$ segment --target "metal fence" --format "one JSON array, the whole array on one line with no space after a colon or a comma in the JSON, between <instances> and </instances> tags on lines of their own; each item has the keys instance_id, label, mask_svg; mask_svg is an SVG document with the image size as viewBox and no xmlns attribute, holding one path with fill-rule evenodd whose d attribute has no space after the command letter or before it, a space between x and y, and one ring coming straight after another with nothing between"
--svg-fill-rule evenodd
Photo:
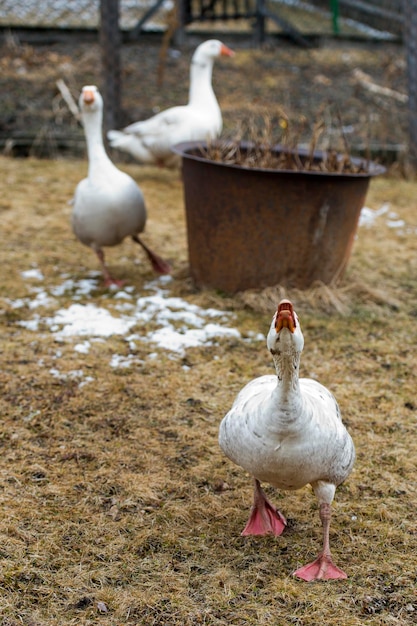
<instances>
[{"instance_id":1,"label":"metal fence","mask_svg":"<svg viewBox=\"0 0 417 626\"><path fill-rule=\"evenodd\" d=\"M0 0L0 27L77 28L97 28L99 24L100 0ZM349 17L381 30L387 30L396 34L401 34L403 21L403 0L274 0L269 4L318 7L328 11L337 12L340 17ZM133 29L148 14L149 18L143 26L143 30L165 28L167 15L173 8L175 0L119 0L120 14L119 25L121 29ZM211 19L217 15L234 20L255 12L256 0L176 0L182 8L178 13L184 13L184 24L188 23L191 15L193 20ZM153 11L157 3L157 10Z\"/></svg>"},{"instance_id":2,"label":"metal fence","mask_svg":"<svg viewBox=\"0 0 417 626\"><path fill-rule=\"evenodd\" d=\"M45 28L49 27L58 28L95 28L99 27L100 11L100 0L0 0L0 26L15 27L32 27ZM126 29L132 29L154 5L156 0L119 0L120 14L119 27ZM174 0L164 0L159 9L152 17L152 21L147 23L147 28L158 27L163 27L166 13L171 10L174 5Z\"/></svg>"},{"instance_id":3,"label":"metal fence","mask_svg":"<svg viewBox=\"0 0 417 626\"><path fill-rule=\"evenodd\" d=\"M334 10L340 17L353 19L379 30L387 31L396 35L402 35L403 27L404 0L309 0L309 3L317 7Z\"/></svg>"}]
</instances>

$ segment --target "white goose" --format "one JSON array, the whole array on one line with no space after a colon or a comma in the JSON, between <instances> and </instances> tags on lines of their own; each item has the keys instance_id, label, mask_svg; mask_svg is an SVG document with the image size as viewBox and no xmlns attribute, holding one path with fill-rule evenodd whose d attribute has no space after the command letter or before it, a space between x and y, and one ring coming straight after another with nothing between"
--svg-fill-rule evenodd
<instances>
[{"instance_id":1,"label":"white goose","mask_svg":"<svg viewBox=\"0 0 417 626\"><path fill-rule=\"evenodd\" d=\"M187 105L173 107L165 110L146 120L131 124L120 131L110 130L107 135L111 146L131 154L134 158L143 163L173 166L178 162L179 157L171 153L171 147L180 142L188 141L209 140L218 137L222 129L222 118L220 109L212 87L212 71L215 58L222 55L233 56L234 52L218 40L208 40L199 45L193 55L190 68L190 78L189 101Z\"/></svg>"},{"instance_id":2,"label":"white goose","mask_svg":"<svg viewBox=\"0 0 417 626\"><path fill-rule=\"evenodd\" d=\"M233 462L242 467L254 477L254 501L250 518L242 534L282 534L286 524L285 518L267 499L259 481L266 481L278 488L292 490L311 484L320 506L320 517L323 529L323 548L317 559L294 572L295 576L308 581L318 579L346 578L346 574L333 564L329 543L331 506L337 486L345 480L351 471L355 458L354 444L342 422L339 407L333 395L316 380L299 378L299 363L304 341L297 316L290 301L282 300L273 318L267 338L267 346L272 355L277 375L266 375L255 379L245 386L238 395L231 409L221 422L219 440L222 450Z\"/></svg>"},{"instance_id":3,"label":"white goose","mask_svg":"<svg viewBox=\"0 0 417 626\"><path fill-rule=\"evenodd\" d=\"M155 271L169 274L170 266L147 247L138 236L144 229L147 215L143 195L139 187L129 175L119 170L111 161L107 155L103 144L102 131L103 100L96 86L83 86L79 102L87 145L88 157L88 176L79 183L75 191L72 218L72 229L81 243L92 248L96 252L102 267L106 285L122 283L112 277L105 263L103 247L116 245L122 242L125 237L129 236L144 249Z\"/></svg>"}]
</instances>

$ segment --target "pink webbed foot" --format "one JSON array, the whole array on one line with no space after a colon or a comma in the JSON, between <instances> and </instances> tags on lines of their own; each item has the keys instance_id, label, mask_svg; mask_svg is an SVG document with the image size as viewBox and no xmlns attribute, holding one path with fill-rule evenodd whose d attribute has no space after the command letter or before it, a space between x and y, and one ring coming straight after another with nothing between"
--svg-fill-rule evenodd
<instances>
[{"instance_id":1,"label":"pink webbed foot","mask_svg":"<svg viewBox=\"0 0 417 626\"><path fill-rule=\"evenodd\" d=\"M262 512L257 507L253 507L250 517L241 535L256 535L273 534L277 536L281 535L285 528L286 524L286 519L275 507L268 502Z\"/></svg>"},{"instance_id":2,"label":"pink webbed foot","mask_svg":"<svg viewBox=\"0 0 417 626\"><path fill-rule=\"evenodd\" d=\"M306 581L338 579L346 579L347 577L346 573L335 565L334 564L331 557L320 554L316 560L300 568L293 573L293 575Z\"/></svg>"},{"instance_id":3,"label":"pink webbed foot","mask_svg":"<svg viewBox=\"0 0 417 626\"><path fill-rule=\"evenodd\" d=\"M260 485L259 481L255 480L254 501L250 517L241 535L256 535L273 534L277 536L281 535L287 524L285 517L269 501L266 497Z\"/></svg>"}]
</instances>

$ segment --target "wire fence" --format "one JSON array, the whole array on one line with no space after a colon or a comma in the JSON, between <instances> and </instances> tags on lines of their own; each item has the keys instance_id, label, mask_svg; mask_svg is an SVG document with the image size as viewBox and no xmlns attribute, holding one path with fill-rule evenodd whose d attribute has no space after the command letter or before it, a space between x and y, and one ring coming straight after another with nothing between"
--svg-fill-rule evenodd
<instances>
[{"instance_id":1,"label":"wire fence","mask_svg":"<svg viewBox=\"0 0 417 626\"><path fill-rule=\"evenodd\" d=\"M97 28L99 24L100 10L100 0L0 0L0 26L17 27L26 27L83 28ZM148 10L155 4L155 0L120 0L120 14L119 27L127 29L133 28ZM174 4L173 0L165 0L157 14L153 15L152 22L147 22L147 28L162 26L167 12L171 10Z\"/></svg>"},{"instance_id":2,"label":"wire fence","mask_svg":"<svg viewBox=\"0 0 417 626\"><path fill-rule=\"evenodd\" d=\"M398 35L402 35L403 28L404 0L309 0L310 4L323 9L328 9L332 8L341 17L357 20L376 29L386 31Z\"/></svg>"},{"instance_id":3,"label":"wire fence","mask_svg":"<svg viewBox=\"0 0 417 626\"><path fill-rule=\"evenodd\" d=\"M0 27L77 28L97 28L99 24L100 0L0 0ZM276 4L304 7L319 7L328 11L337 6L340 17L351 17L371 26L399 34L402 30L403 14L403 0L340 0L336 1L324 0L275 0ZM120 0L120 14L119 27L127 30L134 28L147 12L155 6L157 0ZM247 4L250 0L216 0L182 0L182 5L192 7L192 13L200 14L200 19L226 7L229 3L232 10L235 6L235 13L239 5ZM158 9L143 26L144 30L166 27L166 14L172 10L175 0L162 0ZM231 19L233 11L228 9Z\"/></svg>"}]
</instances>

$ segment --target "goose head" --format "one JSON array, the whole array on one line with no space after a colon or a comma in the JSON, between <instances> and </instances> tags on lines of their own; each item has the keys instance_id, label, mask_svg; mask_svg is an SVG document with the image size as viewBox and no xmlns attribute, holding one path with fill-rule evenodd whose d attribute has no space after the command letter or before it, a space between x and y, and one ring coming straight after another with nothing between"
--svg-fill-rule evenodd
<instances>
[{"instance_id":1,"label":"goose head","mask_svg":"<svg viewBox=\"0 0 417 626\"><path fill-rule=\"evenodd\" d=\"M103 110L103 101L100 93L98 89L95 85L85 85L82 89L79 99L79 107L82 113L83 114L88 113L92 113Z\"/></svg>"},{"instance_id":2,"label":"goose head","mask_svg":"<svg viewBox=\"0 0 417 626\"><path fill-rule=\"evenodd\" d=\"M301 353L304 345L304 340L298 318L292 304L289 300L285 299L280 301L276 312L273 318L267 338L267 346L272 355Z\"/></svg>"},{"instance_id":3,"label":"goose head","mask_svg":"<svg viewBox=\"0 0 417 626\"><path fill-rule=\"evenodd\" d=\"M199 63L203 64L204 62L209 60L214 61L215 58L222 56L234 56L235 52L220 41L215 39L211 39L204 42L198 46L194 53L192 61L194 63Z\"/></svg>"}]
</instances>

